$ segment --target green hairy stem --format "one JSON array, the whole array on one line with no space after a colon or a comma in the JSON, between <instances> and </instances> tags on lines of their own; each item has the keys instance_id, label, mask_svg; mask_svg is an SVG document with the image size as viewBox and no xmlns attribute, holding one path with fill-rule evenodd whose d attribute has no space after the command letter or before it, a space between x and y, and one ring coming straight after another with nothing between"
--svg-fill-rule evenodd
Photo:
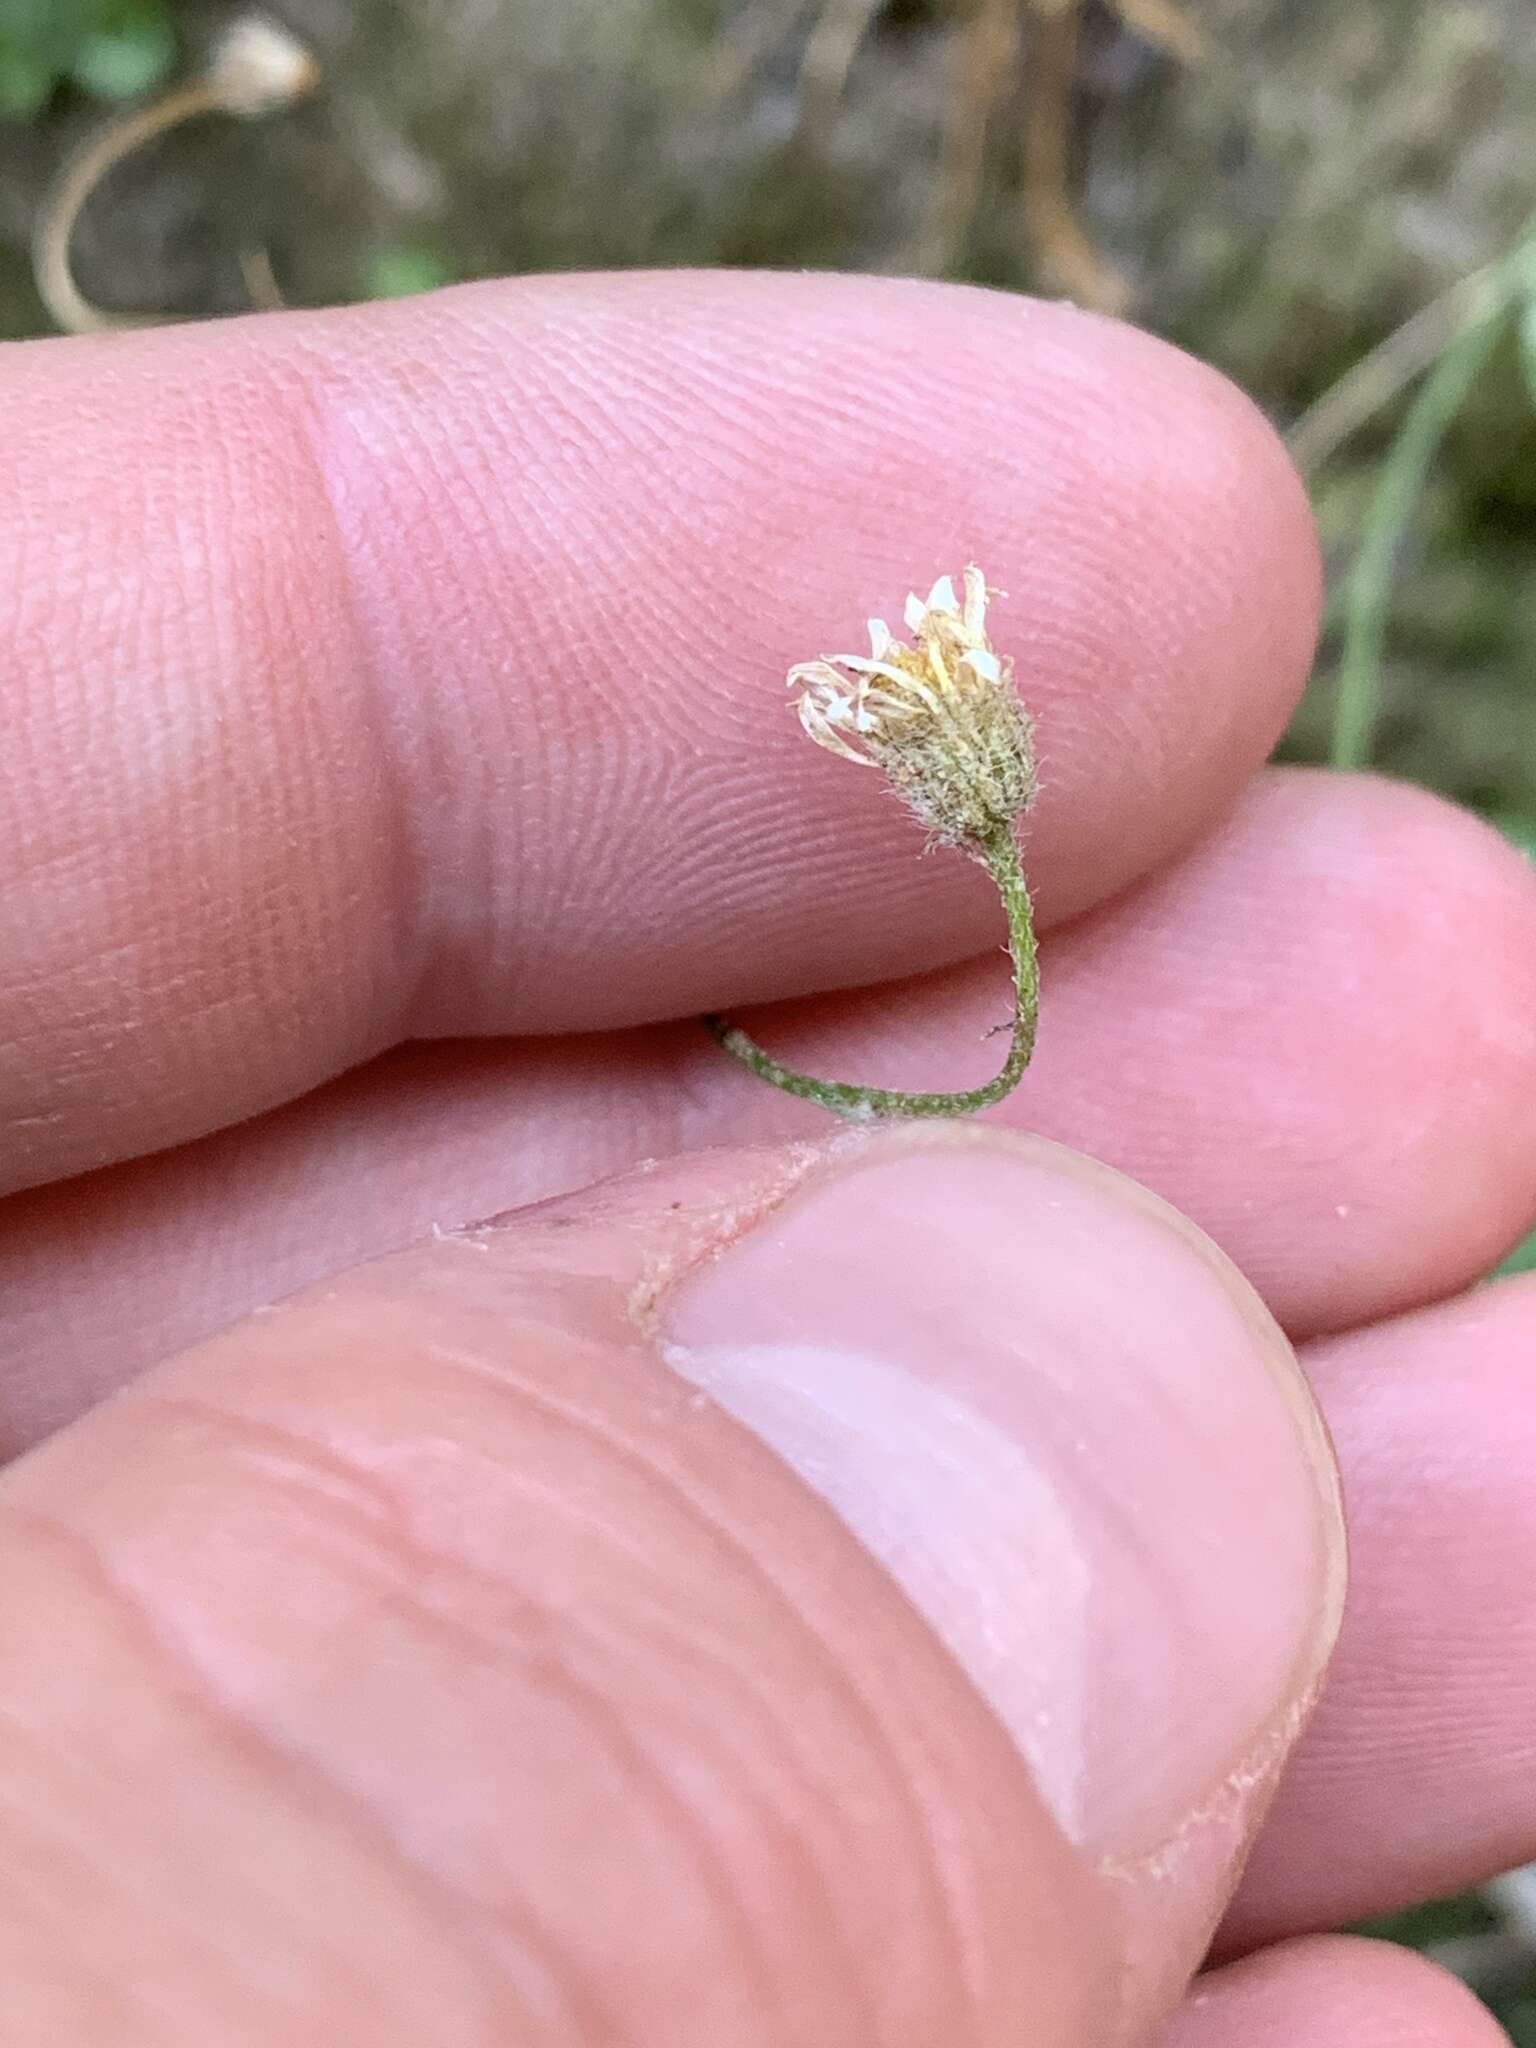
<instances>
[{"instance_id":1,"label":"green hairy stem","mask_svg":"<svg viewBox=\"0 0 1536 2048\"><path fill-rule=\"evenodd\" d=\"M1038 960L1031 901L1013 828L1005 826L983 841L976 855L995 880L1007 914L1009 949L1013 961L1015 1001L1008 1055L995 1079L975 1089L951 1092L910 1092L821 1079L784 1066L724 1017L712 1014L703 1020L722 1048L763 1080L785 1092L812 1102L850 1121L865 1122L883 1118L951 1118L967 1116L1003 1099L1017 1084L1033 1055L1038 1011Z\"/></svg>"}]
</instances>

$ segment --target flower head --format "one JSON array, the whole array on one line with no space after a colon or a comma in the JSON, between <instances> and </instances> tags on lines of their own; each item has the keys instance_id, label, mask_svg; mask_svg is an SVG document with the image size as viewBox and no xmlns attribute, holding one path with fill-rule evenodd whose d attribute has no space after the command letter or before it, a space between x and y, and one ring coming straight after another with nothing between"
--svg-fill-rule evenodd
<instances>
[{"instance_id":1,"label":"flower head","mask_svg":"<svg viewBox=\"0 0 1536 2048\"><path fill-rule=\"evenodd\" d=\"M871 654L823 657L791 668L787 683L799 690L798 713L810 738L849 761L880 768L924 824L942 841L978 850L1012 826L1034 798L1035 773L1031 722L1014 692L1012 662L997 655L986 633L987 587L982 571L972 565L963 572L963 600L957 598L952 578L941 577L925 600L909 595L904 616L913 644L896 640L883 620L870 620Z\"/></svg>"},{"instance_id":2,"label":"flower head","mask_svg":"<svg viewBox=\"0 0 1536 2048\"><path fill-rule=\"evenodd\" d=\"M212 49L208 66L208 81L218 93L223 110L240 118L257 118L305 97L319 83L320 67L311 52L283 25L264 14L254 13L236 19Z\"/></svg>"}]
</instances>

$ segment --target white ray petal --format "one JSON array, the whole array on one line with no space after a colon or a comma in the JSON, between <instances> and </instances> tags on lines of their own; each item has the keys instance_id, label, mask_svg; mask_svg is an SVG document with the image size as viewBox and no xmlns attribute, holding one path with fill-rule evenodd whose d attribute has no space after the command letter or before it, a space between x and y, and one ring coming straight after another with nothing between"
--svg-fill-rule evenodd
<instances>
[{"instance_id":1,"label":"white ray petal","mask_svg":"<svg viewBox=\"0 0 1536 2048\"><path fill-rule=\"evenodd\" d=\"M854 748L840 731L823 717L818 708L808 698L801 700L799 711L801 722L809 737L824 748L858 765L875 766L875 762Z\"/></svg>"},{"instance_id":2,"label":"white ray petal","mask_svg":"<svg viewBox=\"0 0 1536 2048\"><path fill-rule=\"evenodd\" d=\"M986 581L983 573L976 565L969 565L964 572L965 599L964 610L965 623L969 632L980 638L984 630L988 596Z\"/></svg>"},{"instance_id":3,"label":"white ray petal","mask_svg":"<svg viewBox=\"0 0 1536 2048\"><path fill-rule=\"evenodd\" d=\"M788 687L814 686L842 688L845 680L828 659L822 658L793 665L787 673L786 682Z\"/></svg>"},{"instance_id":4,"label":"white ray petal","mask_svg":"<svg viewBox=\"0 0 1536 2048\"><path fill-rule=\"evenodd\" d=\"M865 676L879 676L895 684L904 690L910 687L911 679L900 669L889 663L862 657L844 656L838 658L840 665L855 674Z\"/></svg>"}]
</instances>

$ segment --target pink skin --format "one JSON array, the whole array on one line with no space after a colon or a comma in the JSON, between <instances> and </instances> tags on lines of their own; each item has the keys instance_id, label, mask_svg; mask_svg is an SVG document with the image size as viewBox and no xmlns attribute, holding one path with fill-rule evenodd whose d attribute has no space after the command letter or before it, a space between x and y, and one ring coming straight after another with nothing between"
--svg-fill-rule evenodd
<instances>
[{"instance_id":1,"label":"pink skin","mask_svg":"<svg viewBox=\"0 0 1536 2048\"><path fill-rule=\"evenodd\" d=\"M1291 1767L1222 1940L1255 1954L1204 1979L1169 2048L1490 2040L1455 1989L1363 1944L1282 1941L1536 1855L1525 1747L1536 1704L1529 1630L1532 1285L1436 1308L1525 1231L1536 1208L1536 883L1489 833L1412 791L1289 773L1251 782L1303 679L1317 576L1302 498L1263 422L1211 374L1128 329L986 294L839 279L673 277L538 281L354 313L12 351L4 384L7 745L0 753L0 1120L9 1198L0 1271L8 1322L0 1433L20 1448L153 1362L337 1268L669 1151L819 1133L822 1120L734 1073L685 1019L704 1004L800 997L754 1025L797 1063L928 1086L963 1081L1004 998L986 885L958 859L914 860L910 826L873 785L803 743L774 680L791 659L857 642L861 613L973 555L1009 594L996 615L1044 734L1047 782L1029 844L1047 926L1047 1004L1038 1067L995 1124L1055 1137L1120 1165L1206 1227L1301 1338L1340 1451L1354 1537L1355 1593L1321 1712ZM210 1829L206 1854L328 1863L337 1898L371 1896L366 1852L306 1834L301 1784L277 1792L229 1747L243 1717L288 1740L271 1711L314 1664L291 1618L353 1612L369 1515L453 1510L455 1557L533 1452L513 1427L483 1472L469 1430L449 1488L359 1495L350 1402L387 1433L456 1425L425 1350L396 1337L423 1308L483 1361L487 1315L459 1246L408 1254L389 1314L367 1274L296 1312L297 1385L256 1320L13 1468L17 1640L68 1703L77 1755L176 1758L222 1789L165 1826ZM912 1947L929 2038L1013 2039L1023 1996L1039 2042L1141 2038L1212 1925L1316 1674L1271 1642L1274 1737L1234 1806L1206 1809L1179 1884L1144 1885L1122 1855L1083 1876L859 1551L816 1567L851 1626L893 1630L891 1654L958 1730L942 1771L981 1929L1047 1897L1076 1902L1011 1977L1004 1943L972 2005ZM325 1783L411 1784L420 1761L438 1802L425 1891L462 1889L475 1831L437 1827L496 1754L466 1722L459 1760L364 1750L365 1690L309 1728ZM430 1960L422 2011L479 2013L486 1986L401 1895L388 1925L346 1910L315 1996L343 2000L399 1952ZM669 1427L775 1567L821 1540L761 1455L681 1406ZM208 1873L158 1838L153 1773L108 1816L115 1856L162 1870L171 1916L197 1912ZM148 1681L114 1593L128 1584L151 1637L180 1642L213 1702L200 1720ZM765 1165L680 1168L687 1213L732 1217L763 1173L779 1199L804 1168L774 1151ZM311 1440L338 1493L305 1551L271 1474ZM233 2022L220 1977L191 1964L177 1982L191 2039ZM84 1919L98 1954L136 1954L146 1932L99 1900ZM218 1519L246 1532L204 1589L186 1566ZM21 1785L42 1834L67 1828L69 1787ZM92 2020L37 1993L49 2040L84 2048ZM582 1345L635 1345L567 1287ZM1112 2021L1088 1991L1116 1954L1130 1988ZM411 1644L423 1710L457 1679ZM1268 1547L1223 1581L1233 1602L1276 1563ZM57 1645L109 1684L70 1692ZM599 1204L594 1265L625 1257ZM199 1436L201 1412L239 1416L231 1442ZM540 1032L516 1046L401 1040ZM1025 1875L982 1821L1008 1815ZM574 1367L569 1329L548 1356L559 1385ZM1243 1470L1278 1454L1256 1422ZM558 1867L515 1876L558 1894Z\"/></svg>"},{"instance_id":2,"label":"pink skin","mask_svg":"<svg viewBox=\"0 0 1536 2048\"><path fill-rule=\"evenodd\" d=\"M1257 781L1189 857L1046 941L1050 999L1029 1084L990 1116L1000 1126L1037 1130L1118 1165L1201 1223L1259 1285L1293 1337L1354 1325L1442 1295L1477 1278L1521 1235L1531 1206L1536 1100L1525 1085L1536 1051L1536 955L1528 945L1533 886L1527 864L1485 828L1420 791L1278 770ZM507 1206L575 1188L636 1161L708 1143L816 1133L825 1117L742 1076L691 1020L614 1037L407 1047L285 1110L162 1156L12 1198L0 1250L8 1345L0 1437L25 1443L137 1368L330 1271ZM984 1035L1007 1004L1006 964L991 954L943 976L779 1008L753 1020L771 1045L813 1070L895 1081L978 1076L996 1052ZM1265 1200L1253 1199L1252 1158L1263 1151Z\"/></svg>"},{"instance_id":3,"label":"pink skin","mask_svg":"<svg viewBox=\"0 0 1536 2048\"><path fill-rule=\"evenodd\" d=\"M1528 1760L1530 1698L1536 1690L1536 1606L1530 1584L1536 1513L1528 1477L1536 1450L1536 1392L1530 1369L1536 1278L1521 1276L1447 1305L1310 1347L1305 1355L1346 1469L1354 1475L1351 1517L1353 1625L1347 1628L1305 1750L1287 1781L1252 1865L1230 1937L1245 1944L1300 1925L1324 1927L1406 1904L1529 1860L1536 1837L1536 1795ZM1326 1828L1335 1847L1321 1862L1314 1847Z\"/></svg>"},{"instance_id":4,"label":"pink skin","mask_svg":"<svg viewBox=\"0 0 1536 2048\"><path fill-rule=\"evenodd\" d=\"M1227 385L1161 344L1062 310L908 284L686 277L546 281L350 315L167 334L142 349L113 339L16 351L1 402L7 459L0 485L10 694L0 792L0 915L10 976L0 994L0 1138L12 1186L138 1154L266 1109L408 1036L603 1028L887 977L962 959L991 943L997 918L987 883L963 862L914 860L911 825L868 775L851 777L805 744L781 690L789 662L862 631L862 608L970 554L1010 592L994 614L1050 741L1031 862L1048 922L1086 908L1191 839L1265 757L1301 681L1316 615L1316 566L1302 498L1262 420Z\"/></svg>"},{"instance_id":5,"label":"pink skin","mask_svg":"<svg viewBox=\"0 0 1536 2048\"><path fill-rule=\"evenodd\" d=\"M1502 2048L1507 2048L1508 2035L1465 1988L1403 1949L1347 1936L1299 1938L1208 1974L1180 2014L1158 2038L1158 2048Z\"/></svg>"}]
</instances>

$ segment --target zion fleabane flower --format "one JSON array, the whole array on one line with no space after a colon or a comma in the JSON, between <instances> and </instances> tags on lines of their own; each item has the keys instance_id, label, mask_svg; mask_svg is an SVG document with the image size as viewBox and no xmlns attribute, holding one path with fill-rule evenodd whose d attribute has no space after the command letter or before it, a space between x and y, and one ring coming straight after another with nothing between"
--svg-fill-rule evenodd
<instances>
[{"instance_id":1,"label":"zion fleabane flower","mask_svg":"<svg viewBox=\"0 0 1536 2048\"><path fill-rule=\"evenodd\" d=\"M816 743L847 760L880 769L935 838L980 855L1028 809L1036 789L1032 724L1014 690L1012 661L998 655L985 631L989 591L981 569L971 565L963 572L963 598L948 575L936 581L926 600L910 595L903 614L911 643L897 640L883 619L869 621L870 655L835 655L795 665L788 673L803 728Z\"/></svg>"}]
</instances>

